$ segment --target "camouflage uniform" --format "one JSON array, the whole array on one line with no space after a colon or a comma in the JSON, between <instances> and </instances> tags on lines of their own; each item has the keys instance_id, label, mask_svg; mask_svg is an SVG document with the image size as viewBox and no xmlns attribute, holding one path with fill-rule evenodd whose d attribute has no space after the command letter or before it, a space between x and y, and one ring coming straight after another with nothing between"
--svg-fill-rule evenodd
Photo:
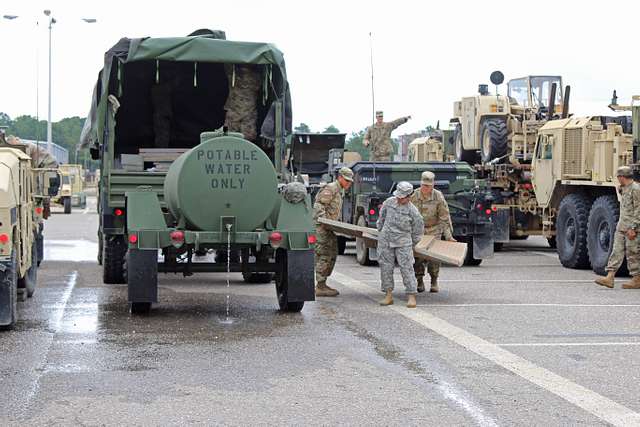
<instances>
[{"instance_id":1,"label":"camouflage uniform","mask_svg":"<svg viewBox=\"0 0 640 427\"><path fill-rule=\"evenodd\" d=\"M261 79L259 70L256 65L235 64L229 75L229 94L225 104L226 116L226 125L231 132L239 132L243 134L245 139L255 142L257 137L258 101L260 99Z\"/></svg>"},{"instance_id":2,"label":"camouflage uniform","mask_svg":"<svg viewBox=\"0 0 640 427\"><path fill-rule=\"evenodd\" d=\"M376 123L369 127L366 132L364 139L369 141L371 153L370 160L373 161L390 161L394 151L391 141L391 133L398 127L408 121L409 117L403 117L391 122L384 122L380 125Z\"/></svg>"},{"instance_id":3,"label":"camouflage uniform","mask_svg":"<svg viewBox=\"0 0 640 427\"><path fill-rule=\"evenodd\" d=\"M383 203L377 223L377 228L379 232L378 243L378 258L381 276L381 287L383 291L393 290L394 286L393 272L396 259L399 266L407 294L415 294L417 284L412 266L413 262L413 246L419 242L422 236L423 221L416 207L410 203L403 205L398 204L397 197L390 197Z\"/></svg>"},{"instance_id":4,"label":"camouflage uniform","mask_svg":"<svg viewBox=\"0 0 640 427\"><path fill-rule=\"evenodd\" d=\"M340 216L344 191L339 179L322 188L316 197L314 205L314 220L316 228L316 235L317 241L315 247L316 293L317 296L335 296L339 294L337 290L330 288L326 283L327 279L331 274L334 268L338 252L337 238L333 231L326 229L319 221L320 217L332 220L338 220ZM342 167L339 172L339 176L345 180L351 182L353 181L353 171L346 167Z\"/></svg>"},{"instance_id":5,"label":"camouflage uniform","mask_svg":"<svg viewBox=\"0 0 640 427\"><path fill-rule=\"evenodd\" d=\"M630 273L634 277L640 275L640 235L632 240L628 238L625 232L630 229L634 229L640 233L640 184L633 182L631 184L620 188L621 197L620 204L620 214L618 223L616 228L613 247L606 269L606 271L616 272L620 267L623 262L626 254L628 268Z\"/></svg>"},{"instance_id":6,"label":"camouflage uniform","mask_svg":"<svg viewBox=\"0 0 640 427\"><path fill-rule=\"evenodd\" d=\"M425 196L420 189L416 189L411 198L412 204L416 206L422 217L424 222L424 234L434 236L438 239L443 239L448 240L452 239L452 225L448 205L443 194L434 188L429 196ZM416 278L421 283L425 274L425 264L431 279L432 284L436 284L440 268L440 263L433 261L428 262L423 259L415 259L414 269Z\"/></svg>"}]
</instances>

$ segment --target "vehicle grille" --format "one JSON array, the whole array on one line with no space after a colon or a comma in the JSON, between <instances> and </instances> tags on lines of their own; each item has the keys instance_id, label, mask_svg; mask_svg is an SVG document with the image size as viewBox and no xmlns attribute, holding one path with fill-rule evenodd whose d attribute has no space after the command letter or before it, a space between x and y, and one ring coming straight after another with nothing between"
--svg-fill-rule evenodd
<instances>
[{"instance_id":1,"label":"vehicle grille","mask_svg":"<svg viewBox=\"0 0 640 427\"><path fill-rule=\"evenodd\" d=\"M564 161L563 168L563 175L569 175L578 176L582 175L581 167L583 151L582 134L582 128L576 129L565 129L564 134L564 153L563 157Z\"/></svg>"}]
</instances>

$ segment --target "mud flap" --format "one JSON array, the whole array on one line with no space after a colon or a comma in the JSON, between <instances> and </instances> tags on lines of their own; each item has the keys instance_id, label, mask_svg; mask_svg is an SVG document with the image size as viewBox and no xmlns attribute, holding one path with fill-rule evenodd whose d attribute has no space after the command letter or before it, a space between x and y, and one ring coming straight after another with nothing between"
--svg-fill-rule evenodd
<instances>
[{"instance_id":1,"label":"mud flap","mask_svg":"<svg viewBox=\"0 0 640 427\"><path fill-rule=\"evenodd\" d=\"M14 317L14 299L13 292L15 292L11 285L8 281L0 281L0 326L4 326L13 324L15 320Z\"/></svg>"},{"instance_id":2,"label":"mud flap","mask_svg":"<svg viewBox=\"0 0 640 427\"><path fill-rule=\"evenodd\" d=\"M315 299L314 254L314 250L298 250L296 251L288 251L287 256L287 272L288 278L287 301L291 302L314 301Z\"/></svg>"},{"instance_id":3,"label":"mud flap","mask_svg":"<svg viewBox=\"0 0 640 427\"><path fill-rule=\"evenodd\" d=\"M158 254L157 250L149 250L129 249L127 256L127 272L128 294L128 299L130 303L139 303L143 302L154 303L158 301Z\"/></svg>"},{"instance_id":4,"label":"mud flap","mask_svg":"<svg viewBox=\"0 0 640 427\"><path fill-rule=\"evenodd\" d=\"M499 243L505 243L509 242L510 238L510 208L504 209L498 209L496 213L492 216L492 234L494 242Z\"/></svg>"},{"instance_id":5,"label":"mud flap","mask_svg":"<svg viewBox=\"0 0 640 427\"><path fill-rule=\"evenodd\" d=\"M491 235L473 235L473 258L478 259L485 259L493 257L494 253L494 240Z\"/></svg>"}]
</instances>

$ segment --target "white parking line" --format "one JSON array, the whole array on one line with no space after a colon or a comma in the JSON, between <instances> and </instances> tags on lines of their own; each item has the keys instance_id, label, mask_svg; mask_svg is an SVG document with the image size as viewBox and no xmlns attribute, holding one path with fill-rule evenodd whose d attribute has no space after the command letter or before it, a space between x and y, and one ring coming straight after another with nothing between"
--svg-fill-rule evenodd
<instances>
[{"instance_id":1,"label":"white parking line","mask_svg":"<svg viewBox=\"0 0 640 427\"><path fill-rule=\"evenodd\" d=\"M582 386L556 374L481 338L461 328L455 326L423 310L415 309L409 309L399 305L384 308L394 312L423 326L476 354L502 367L556 395L603 420L617 426L640 426L640 414L618 403ZM366 284L342 274L333 272L333 277L342 285L375 301L374 294L379 297L379 292Z\"/></svg>"},{"instance_id":2,"label":"white parking line","mask_svg":"<svg viewBox=\"0 0 640 427\"><path fill-rule=\"evenodd\" d=\"M444 307L498 307L502 306L509 307L588 307L595 308L599 307L614 308L635 308L640 307L640 304L567 304L545 303L485 303L487 304L480 303L458 304L439 304L435 303L433 304L419 304L418 307L427 307L431 308Z\"/></svg>"},{"instance_id":3,"label":"white parking line","mask_svg":"<svg viewBox=\"0 0 640 427\"><path fill-rule=\"evenodd\" d=\"M501 347L561 347L584 346L636 346L640 345L640 342L582 342L580 343L513 343L495 344Z\"/></svg>"}]
</instances>

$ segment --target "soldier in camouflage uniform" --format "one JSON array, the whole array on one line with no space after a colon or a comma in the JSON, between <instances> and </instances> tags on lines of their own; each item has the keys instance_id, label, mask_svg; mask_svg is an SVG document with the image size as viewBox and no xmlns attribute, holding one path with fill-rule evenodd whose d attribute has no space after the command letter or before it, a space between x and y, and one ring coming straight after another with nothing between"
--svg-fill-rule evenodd
<instances>
[{"instance_id":1,"label":"soldier in camouflage uniform","mask_svg":"<svg viewBox=\"0 0 640 427\"><path fill-rule=\"evenodd\" d=\"M403 117L390 122L383 122L383 111L376 111L376 123L369 127L366 132L363 142L365 147L370 147L371 152L370 159L372 161L390 161L394 151L391 141L391 134L396 128L405 123L412 117L410 116Z\"/></svg>"},{"instance_id":2,"label":"soldier in camouflage uniform","mask_svg":"<svg viewBox=\"0 0 640 427\"><path fill-rule=\"evenodd\" d=\"M23 142L17 137L11 135L7 137L7 143L14 145L22 145L26 146L26 154L31 157L31 164L32 168L50 168L54 169L58 167L58 163L54 157L46 150L46 143L43 142L41 146L38 146L32 143L27 142Z\"/></svg>"},{"instance_id":3,"label":"soldier in camouflage uniform","mask_svg":"<svg viewBox=\"0 0 640 427\"><path fill-rule=\"evenodd\" d=\"M351 169L344 167L339 170L338 179L322 188L316 197L314 205L314 218L317 240L315 248L316 296L327 297L331 297L339 295L338 291L328 286L326 282L333 270L337 258L338 252L337 238L333 231L325 229L323 225L319 223L318 218L326 218L332 220L338 220L341 212L344 191L349 189L353 180L353 173Z\"/></svg>"},{"instance_id":4,"label":"soldier in camouflage uniform","mask_svg":"<svg viewBox=\"0 0 640 427\"><path fill-rule=\"evenodd\" d=\"M634 182L632 169L626 165L617 169L617 177L620 184L620 211L619 220L615 232L613 247L606 269L608 276L596 278L595 282L599 285L613 289L615 274L622 264L626 256L628 269L632 277L631 282L624 284L621 288L628 289L640 289L640 243L637 237L640 230L640 184Z\"/></svg>"},{"instance_id":5,"label":"soldier in camouflage uniform","mask_svg":"<svg viewBox=\"0 0 640 427\"><path fill-rule=\"evenodd\" d=\"M410 201L410 197L413 191L413 186L408 182L399 182L397 188L392 197L388 198L382 205L377 223L378 234L378 258L381 276L381 287L386 295L380 304L385 306L393 304L392 292L394 288L393 270L397 259L408 298L407 307L416 308L416 288L417 284L412 266L413 262L413 248L421 239L424 226L422 218L416 207Z\"/></svg>"},{"instance_id":6,"label":"soldier in camouflage uniform","mask_svg":"<svg viewBox=\"0 0 640 427\"><path fill-rule=\"evenodd\" d=\"M229 82L229 92L227 100L225 104L226 115L226 119L225 123L229 131L242 133L245 139L256 143L257 137L258 101L260 98L261 78L258 66L251 64L235 64L231 69L228 76Z\"/></svg>"},{"instance_id":7,"label":"soldier in camouflage uniform","mask_svg":"<svg viewBox=\"0 0 640 427\"><path fill-rule=\"evenodd\" d=\"M424 222L424 234L434 236L438 239L444 239L450 241L455 241L452 234L453 229L449 211L448 205L442 193L438 190L434 188L435 175L429 171L424 171L421 177L421 187L413 192L411 199L412 204L419 210ZM417 288L418 292L424 292L425 288L424 284L425 264L431 279L431 283L430 292L439 292L438 281L440 263L433 261L428 262L422 259L415 259L414 269L418 284Z\"/></svg>"}]
</instances>

